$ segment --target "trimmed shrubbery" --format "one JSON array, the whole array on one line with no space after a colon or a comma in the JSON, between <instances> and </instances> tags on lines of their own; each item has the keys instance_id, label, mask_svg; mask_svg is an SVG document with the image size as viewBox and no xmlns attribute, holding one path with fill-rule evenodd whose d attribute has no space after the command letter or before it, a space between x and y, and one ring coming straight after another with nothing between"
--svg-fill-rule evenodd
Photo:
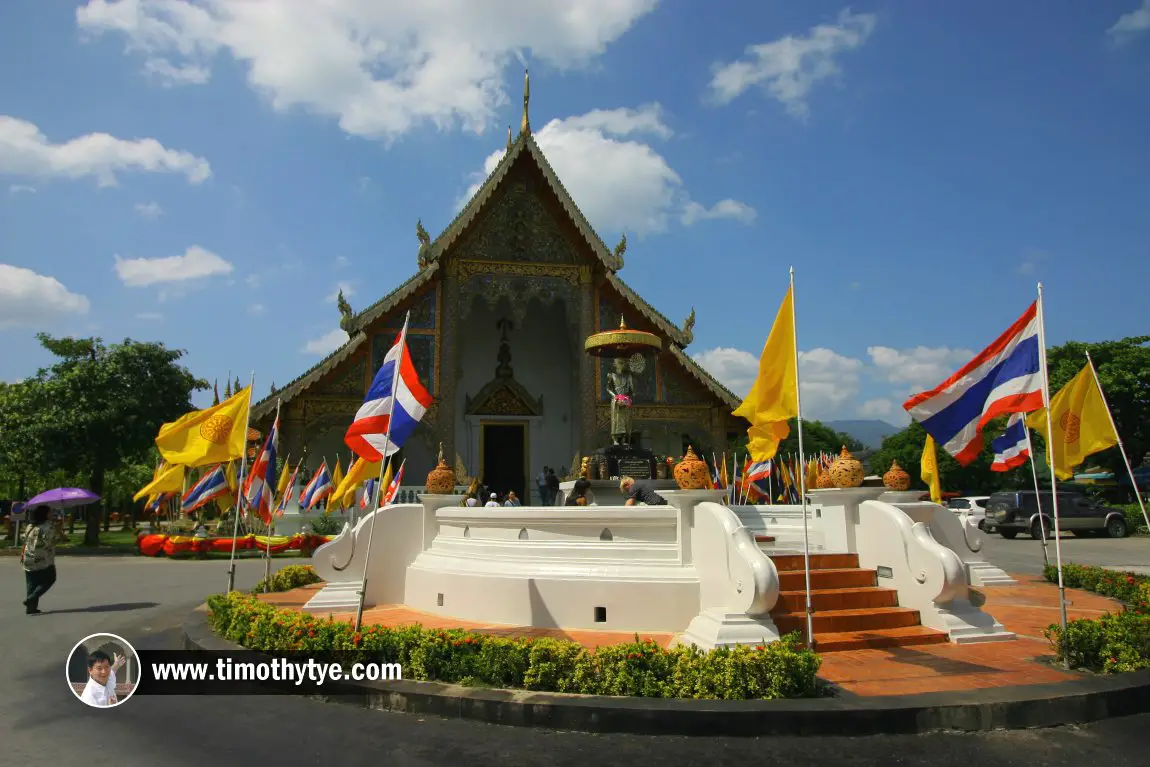
<instances>
[{"instance_id":1,"label":"trimmed shrubbery","mask_svg":"<svg viewBox=\"0 0 1150 767\"><path fill-rule=\"evenodd\" d=\"M690 646L666 650L649 640L589 649L570 641L540 638L509 638L457 630L429 630L417 625L394 628L373 626L356 633L349 624L273 607L250 595L235 592L209 597L210 622L219 636L253 650L269 653L301 652L320 660L336 660L346 664L367 661L401 664L406 679L477 686L598 695L712 699L761 699L814 697L820 693L816 676L821 660L794 634L766 646L720 649L704 653Z\"/></svg>"},{"instance_id":2,"label":"trimmed shrubbery","mask_svg":"<svg viewBox=\"0 0 1150 767\"><path fill-rule=\"evenodd\" d=\"M1101 673L1117 673L1150 668L1150 577L1128 572L1118 572L1095 566L1064 564L1063 581L1067 588L1078 588L1116 599L1124 603L1126 609L1116 614L1108 614L1096 619L1080 619L1069 621L1065 633L1057 623L1050 626L1044 633L1054 649L1058 660L1068 660L1072 668L1082 668ZM1044 572L1046 579L1057 584L1057 569L1049 565Z\"/></svg>"},{"instance_id":3,"label":"trimmed shrubbery","mask_svg":"<svg viewBox=\"0 0 1150 767\"><path fill-rule=\"evenodd\" d=\"M316 573L313 567L309 565L289 565L272 574L270 580L262 580L253 588L252 593L256 594L268 592L284 592L303 586L321 582L321 578Z\"/></svg>"}]
</instances>

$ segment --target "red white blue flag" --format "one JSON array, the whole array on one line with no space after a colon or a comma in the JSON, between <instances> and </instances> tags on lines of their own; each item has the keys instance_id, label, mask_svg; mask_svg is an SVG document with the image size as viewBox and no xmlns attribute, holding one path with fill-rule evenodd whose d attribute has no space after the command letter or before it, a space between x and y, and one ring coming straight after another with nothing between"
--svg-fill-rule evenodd
<instances>
[{"instance_id":1,"label":"red white blue flag","mask_svg":"<svg viewBox=\"0 0 1150 767\"><path fill-rule=\"evenodd\" d=\"M387 489L385 497L381 506L386 506L394 503L402 483L404 468L406 461L405 459Z\"/></svg>"},{"instance_id":2,"label":"red white blue flag","mask_svg":"<svg viewBox=\"0 0 1150 767\"><path fill-rule=\"evenodd\" d=\"M332 485L330 472L325 459L320 468L305 487L301 493L299 504L301 509L308 510L312 508L322 500L330 496L334 489Z\"/></svg>"},{"instance_id":3,"label":"red white blue flag","mask_svg":"<svg viewBox=\"0 0 1150 767\"><path fill-rule=\"evenodd\" d=\"M265 524L269 524L272 518L272 509L276 475L276 457L279 427L279 416L277 408L277 415L260 454L256 459L244 483L244 496L250 508L255 509Z\"/></svg>"},{"instance_id":4,"label":"red white blue flag","mask_svg":"<svg viewBox=\"0 0 1150 767\"><path fill-rule=\"evenodd\" d=\"M398 451L411 435L434 400L420 382L406 343L407 320L393 347L389 350L353 422L346 433L345 442L355 454L369 462L378 462Z\"/></svg>"},{"instance_id":5,"label":"red white blue flag","mask_svg":"<svg viewBox=\"0 0 1150 767\"><path fill-rule=\"evenodd\" d=\"M279 502L276 511L276 516L282 517L291 498L294 493L296 481L302 461L301 459L291 475L283 496Z\"/></svg>"},{"instance_id":6,"label":"red white blue flag","mask_svg":"<svg viewBox=\"0 0 1150 767\"><path fill-rule=\"evenodd\" d=\"M185 514L200 508L212 501L227 495L229 491L223 464L217 466L211 471L207 473L191 488L183 495L181 502L181 511Z\"/></svg>"},{"instance_id":7,"label":"red white blue flag","mask_svg":"<svg viewBox=\"0 0 1150 767\"><path fill-rule=\"evenodd\" d=\"M1023 414L1017 413L1012 415L1003 434L992 441L992 448L995 454L994 459L990 467L992 471L1005 472L1024 464L1030 458L1030 443Z\"/></svg>"},{"instance_id":8,"label":"red white blue flag","mask_svg":"<svg viewBox=\"0 0 1150 767\"><path fill-rule=\"evenodd\" d=\"M932 390L918 394L906 401L902 407L961 465L969 465L983 449L983 428L994 418L1013 413L1027 413L1043 408L1043 390L1039 351L1039 326L1036 302L1004 333L966 365Z\"/></svg>"}]
</instances>

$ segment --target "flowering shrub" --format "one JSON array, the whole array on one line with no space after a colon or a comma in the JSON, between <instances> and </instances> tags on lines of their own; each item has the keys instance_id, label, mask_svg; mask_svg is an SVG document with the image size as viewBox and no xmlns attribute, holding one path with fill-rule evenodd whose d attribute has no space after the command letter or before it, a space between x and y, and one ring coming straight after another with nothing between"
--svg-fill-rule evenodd
<instances>
[{"instance_id":1,"label":"flowering shrub","mask_svg":"<svg viewBox=\"0 0 1150 767\"><path fill-rule=\"evenodd\" d=\"M335 660L349 664L368 660L402 664L405 678L477 686L602 695L710 699L762 699L812 697L818 694L817 675L820 658L802 645L797 633L765 646L722 649L706 652L688 646L667 650L647 639L589 650L576 643L553 639L509 638L457 630L431 630L417 625L394 628L373 626L356 633L350 624L276 608L250 595L234 592L208 598L211 626L220 636L250 649L267 653L302 652L319 660Z\"/></svg>"},{"instance_id":2,"label":"flowering shrub","mask_svg":"<svg viewBox=\"0 0 1150 767\"><path fill-rule=\"evenodd\" d=\"M320 582L321 578L316 574L314 568L309 565L289 565L272 574L270 580L262 580L253 588L252 593L277 592L289 591L295 588Z\"/></svg>"},{"instance_id":3,"label":"flowering shrub","mask_svg":"<svg viewBox=\"0 0 1150 767\"><path fill-rule=\"evenodd\" d=\"M1118 572L1095 566L1064 564L1063 581L1068 588L1079 588L1116 599L1124 603L1126 609L1116 614L1107 614L1098 619L1081 619L1069 621L1065 633L1057 623L1043 632L1054 649L1058 660L1068 660L1071 666L1102 673L1118 673L1150 668L1150 577L1128 572ZM1048 565L1043 572L1047 580L1057 584L1057 568Z\"/></svg>"}]
</instances>

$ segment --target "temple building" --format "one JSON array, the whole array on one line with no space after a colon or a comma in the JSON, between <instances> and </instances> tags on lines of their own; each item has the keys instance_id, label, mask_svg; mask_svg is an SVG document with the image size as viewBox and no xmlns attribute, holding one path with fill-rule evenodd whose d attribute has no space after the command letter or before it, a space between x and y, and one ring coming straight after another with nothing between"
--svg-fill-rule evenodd
<instances>
[{"instance_id":1,"label":"temple building","mask_svg":"<svg viewBox=\"0 0 1150 767\"><path fill-rule=\"evenodd\" d=\"M747 428L730 414L741 400L701 368L685 351L693 338L694 309L679 326L645 301L622 280L626 237L612 250L600 239L554 172L532 134L528 118L529 88L525 88L523 119L517 138L509 131L506 155L454 220L433 240L418 222L417 273L379 300L356 313L340 296L341 326L350 337L342 347L252 408L252 424L267 434L278 402L282 403L280 455L304 456L306 469L314 470L325 457L332 466L338 455L346 468L350 452L342 439L376 372L410 312L407 344L422 382L436 400L403 450L408 484L419 485L435 464L439 445L459 476L476 476L501 494L510 490L538 502L534 478L545 465L568 475L581 457L611 442L607 377L612 363L584 353L584 339L598 331L625 326L657 335L663 346L648 362L635 365L632 425L637 443L661 456L681 456L689 443L703 456L724 450L728 437Z\"/></svg>"}]
</instances>

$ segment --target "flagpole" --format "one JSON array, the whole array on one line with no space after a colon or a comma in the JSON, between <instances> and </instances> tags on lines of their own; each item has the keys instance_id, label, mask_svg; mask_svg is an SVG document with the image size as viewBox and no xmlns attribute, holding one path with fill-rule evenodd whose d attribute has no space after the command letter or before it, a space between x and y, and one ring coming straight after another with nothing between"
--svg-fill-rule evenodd
<instances>
[{"instance_id":1,"label":"flagpole","mask_svg":"<svg viewBox=\"0 0 1150 767\"><path fill-rule=\"evenodd\" d=\"M1060 621L1062 631L1065 636L1068 621L1067 617L1065 587L1063 575L1061 549L1060 522L1054 454L1054 436L1052 415L1050 409L1049 381L1045 337L1043 288L1041 281L1038 285L1037 315L1038 323L1038 337L1043 401L1047 426L1047 452L1050 469L1050 480L1052 496L1056 562L1058 578ZM1063 659L1068 670L1070 665L1068 655Z\"/></svg>"},{"instance_id":2,"label":"flagpole","mask_svg":"<svg viewBox=\"0 0 1150 767\"><path fill-rule=\"evenodd\" d=\"M807 642L808 647L813 649L815 645L813 629L813 616L811 590L811 579L807 509L806 482L805 470L800 470L800 499L803 515L803 533ZM790 269L790 289L792 310L793 351L794 355L798 443L800 467L804 462L803 424L801 402L796 312L795 310L794 271L793 265Z\"/></svg>"},{"instance_id":3,"label":"flagpole","mask_svg":"<svg viewBox=\"0 0 1150 767\"><path fill-rule=\"evenodd\" d=\"M274 476L276 467L272 466L265 470L264 485L264 491L271 494L269 501L269 517L267 525L267 532L265 566L264 582L270 587L271 569L271 554L270 550L275 508L275 492L268 484L267 479L267 475L270 471ZM277 403L276 418L273 423L278 425L282 401L281 399L277 398ZM288 457L290 460L290 453Z\"/></svg>"},{"instance_id":4,"label":"flagpole","mask_svg":"<svg viewBox=\"0 0 1150 767\"><path fill-rule=\"evenodd\" d=\"M389 407L385 450L392 445L390 435L397 388L399 379L402 373L402 365L405 349L406 336L410 315L410 309L405 316L405 322L401 332L399 343L399 354L395 362ZM375 519L381 508L377 505L370 518L367 548L361 585L358 595L358 603L354 629L357 633L361 630L368 575L368 570L371 554ZM379 482L381 486L386 468L390 461L386 454L381 462Z\"/></svg>"},{"instance_id":5,"label":"flagpole","mask_svg":"<svg viewBox=\"0 0 1150 767\"><path fill-rule=\"evenodd\" d=\"M1150 528L1150 519L1134 474L1115 421L1111 412L1101 383L1089 352L1086 350L1086 356L1098 390L1111 423L1124 464L1131 480L1133 489L1148 528Z\"/></svg>"},{"instance_id":6,"label":"flagpole","mask_svg":"<svg viewBox=\"0 0 1150 767\"><path fill-rule=\"evenodd\" d=\"M235 561L240 516L242 507L243 496L242 487L247 465L247 433L250 429L251 407L251 391L254 387L254 371L251 372L249 383L249 402L247 410L244 437L244 446L241 453L241 463L240 472L236 482L236 496L235 521L234 525L228 579L228 593L234 590L236 566Z\"/></svg>"},{"instance_id":7,"label":"flagpole","mask_svg":"<svg viewBox=\"0 0 1150 767\"><path fill-rule=\"evenodd\" d=\"M1022 423L1026 439L1036 496L1036 503L1038 511L1039 521L1042 537L1041 541L1044 560L1044 565L1049 567L1049 559L1046 544L1047 534L1041 505L1040 490L1037 476L1036 465L1034 458L1034 452L1031 441L1029 429L1025 422L1025 418L1023 418Z\"/></svg>"}]
</instances>

